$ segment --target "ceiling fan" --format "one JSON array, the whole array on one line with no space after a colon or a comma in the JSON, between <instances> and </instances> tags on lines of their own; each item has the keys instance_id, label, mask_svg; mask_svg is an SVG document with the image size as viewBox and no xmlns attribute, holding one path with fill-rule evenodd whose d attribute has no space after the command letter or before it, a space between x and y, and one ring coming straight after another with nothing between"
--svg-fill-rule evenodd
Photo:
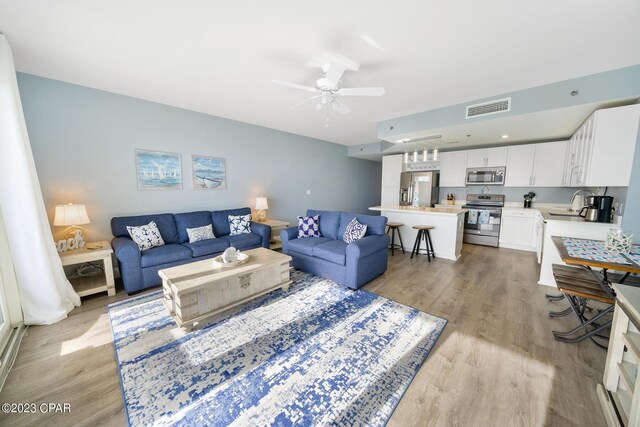
<instances>
[{"instance_id":1,"label":"ceiling fan","mask_svg":"<svg viewBox=\"0 0 640 427\"><path fill-rule=\"evenodd\" d=\"M340 97L359 96L383 96L386 90L382 87L344 88L339 88L338 84L343 74L347 70L356 71L360 68L357 63L350 61L349 65L339 61L333 61L322 66L323 77L316 81L315 87L308 86L277 80L272 80L271 83L281 86L306 91L314 95L291 107L292 109L312 100L317 100L316 109L319 110L326 106L330 105L333 110L343 115L349 114L351 110L340 100Z\"/></svg>"}]
</instances>

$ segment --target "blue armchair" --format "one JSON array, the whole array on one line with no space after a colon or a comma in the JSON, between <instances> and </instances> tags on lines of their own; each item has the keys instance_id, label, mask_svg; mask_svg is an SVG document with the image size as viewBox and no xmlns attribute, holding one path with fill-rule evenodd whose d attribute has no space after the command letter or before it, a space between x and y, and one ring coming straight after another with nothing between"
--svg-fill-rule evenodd
<instances>
[{"instance_id":1,"label":"blue armchair","mask_svg":"<svg viewBox=\"0 0 640 427\"><path fill-rule=\"evenodd\" d=\"M282 247L283 253L292 257L291 265L296 268L330 279L353 289L357 289L385 272L387 268L389 237L385 232L387 218L382 216L362 215L342 212L307 210L307 216L319 216L321 237L314 237L298 238L298 232L297 227L291 227L281 231ZM367 225L367 231L364 237L359 240L349 244L345 243L342 239L346 227L354 217L361 223Z\"/></svg>"}]
</instances>

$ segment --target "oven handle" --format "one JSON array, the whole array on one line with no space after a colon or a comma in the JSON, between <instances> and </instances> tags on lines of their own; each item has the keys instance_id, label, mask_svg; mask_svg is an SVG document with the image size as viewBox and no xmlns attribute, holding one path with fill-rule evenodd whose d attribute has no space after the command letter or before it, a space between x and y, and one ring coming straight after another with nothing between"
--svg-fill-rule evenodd
<instances>
[{"instance_id":1,"label":"oven handle","mask_svg":"<svg viewBox=\"0 0 640 427\"><path fill-rule=\"evenodd\" d=\"M491 213L496 213L501 214L501 208L492 208L482 207L466 206L466 205L461 208L466 209L472 209L478 211L488 211Z\"/></svg>"}]
</instances>

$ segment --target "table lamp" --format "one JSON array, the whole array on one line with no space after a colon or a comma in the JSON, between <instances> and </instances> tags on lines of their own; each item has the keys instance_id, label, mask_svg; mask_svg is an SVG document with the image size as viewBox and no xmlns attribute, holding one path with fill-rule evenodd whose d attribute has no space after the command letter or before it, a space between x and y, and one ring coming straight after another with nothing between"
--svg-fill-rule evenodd
<instances>
[{"instance_id":1,"label":"table lamp","mask_svg":"<svg viewBox=\"0 0 640 427\"><path fill-rule=\"evenodd\" d=\"M260 196L256 198L256 202L255 209L258 210L257 218L258 222L264 222L266 218L266 214L265 210L269 209L267 199L268 198Z\"/></svg>"},{"instance_id":2,"label":"table lamp","mask_svg":"<svg viewBox=\"0 0 640 427\"><path fill-rule=\"evenodd\" d=\"M64 252L68 249L71 250L83 247L85 243L83 237L83 228L78 226L90 223L87 213L85 205L81 204L74 204L70 203L65 205L56 205L55 209L54 226L68 226L64 233L65 239L57 242L57 247L59 252Z\"/></svg>"}]
</instances>

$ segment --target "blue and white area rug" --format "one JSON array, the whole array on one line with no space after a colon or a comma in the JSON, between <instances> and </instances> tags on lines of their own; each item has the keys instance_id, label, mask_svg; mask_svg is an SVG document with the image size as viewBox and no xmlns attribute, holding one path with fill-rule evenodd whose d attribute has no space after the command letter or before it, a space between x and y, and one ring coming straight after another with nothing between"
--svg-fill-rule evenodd
<instances>
[{"instance_id":1,"label":"blue and white area rug","mask_svg":"<svg viewBox=\"0 0 640 427\"><path fill-rule=\"evenodd\" d=\"M109 313L128 422L133 426L200 425L237 426L385 425L411 381L435 344L447 321L361 290L353 291L328 280L297 271L292 273L293 283L288 292L275 291L214 319L208 324L190 331L178 328L160 300L161 292L156 292L109 305Z\"/></svg>"}]
</instances>

